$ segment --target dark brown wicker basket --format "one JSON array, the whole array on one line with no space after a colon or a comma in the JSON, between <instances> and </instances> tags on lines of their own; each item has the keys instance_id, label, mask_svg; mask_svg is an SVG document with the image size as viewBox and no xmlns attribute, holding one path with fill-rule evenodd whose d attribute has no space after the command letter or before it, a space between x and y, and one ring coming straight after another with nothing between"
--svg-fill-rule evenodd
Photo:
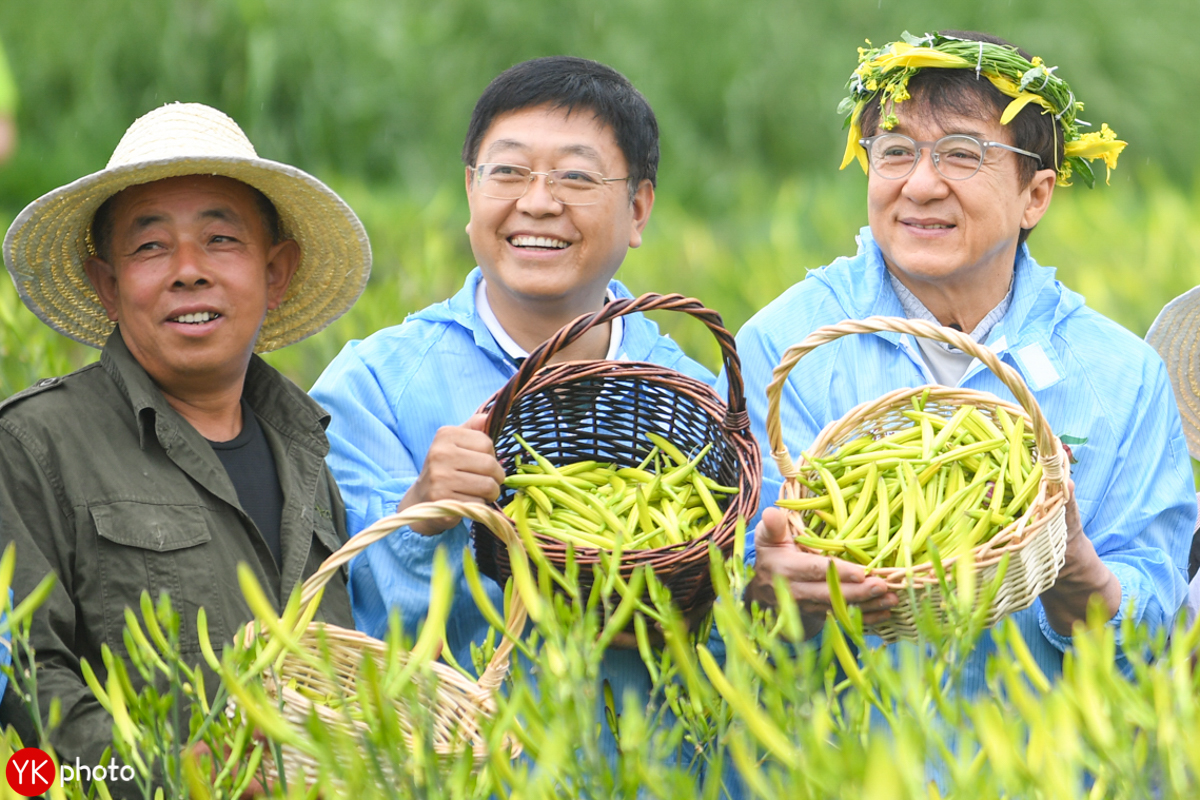
<instances>
[{"instance_id":1,"label":"dark brown wicker basket","mask_svg":"<svg viewBox=\"0 0 1200 800\"><path fill-rule=\"evenodd\" d=\"M740 364L733 337L723 326L721 316L692 297L651 294L609 302L601 311L580 317L542 344L526 359L518 373L483 406L498 459L508 474L514 471L515 456L523 449L514 437L516 433L556 466L591 459L627 466L639 465L653 447L646 437L648 430L662 435L688 453L711 442L714 446L698 466L701 472L723 485L737 486L740 492L724 502L724 517L710 533L681 546L622 552L619 571L626 580L637 566L647 564L669 591L675 604L684 614L705 608L713 599L708 552L710 540L727 556L733 551L738 517L749 519L757 512L761 479L761 452L749 429ZM676 371L651 363L616 361L576 361L547 365L552 357L594 327L626 314L656 310L687 312L707 325L718 341L729 386L727 405L709 385ZM510 574L507 550L485 526L473 526L477 562L482 572L503 584ZM586 598L593 584L593 565L601 563L598 549L576 548L580 590ZM568 549L562 542L542 535L535 535L549 563L560 570L565 565ZM505 488L497 504L502 509L514 492Z\"/></svg>"}]
</instances>

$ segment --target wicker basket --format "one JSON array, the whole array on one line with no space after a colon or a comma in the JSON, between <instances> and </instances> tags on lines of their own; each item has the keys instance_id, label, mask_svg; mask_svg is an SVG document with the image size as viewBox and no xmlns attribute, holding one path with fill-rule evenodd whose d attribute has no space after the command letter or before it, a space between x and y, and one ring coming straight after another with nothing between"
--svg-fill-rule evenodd
<instances>
[{"instance_id":1,"label":"wicker basket","mask_svg":"<svg viewBox=\"0 0 1200 800\"><path fill-rule=\"evenodd\" d=\"M767 431L773 455L784 479L780 499L797 499L813 495L796 477L806 468L794 465L783 440L780 419L780 394L791 370L809 351L847 335L891 331L948 343L982 361L1009 389L1021 405L1010 404L989 393L935 385L900 389L858 406L824 428L806 452L815 458L834 453L841 445L864 435L877 435L907 427L913 423L900 413L911 407L911 400L929 391L925 410L950 417L959 406L971 404L997 421L995 408L1002 408L1013 420L1022 420L1035 437L1036 452L1044 471L1038 493L1025 514L973 552L978 572L976 606L982 602L985 588L996 576L1002 556L1011 554L1004 580L986 615L989 626L1006 615L1030 606L1036 597L1053 585L1064 561L1066 544L1065 489L1069 468L1060 444L1020 375L988 349L959 332L923 321L885 317L871 317L864 320L849 320L814 330L804 341L787 349L767 389L768 402ZM884 579L900 598L889 619L872 627L875 633L890 641L916 638L917 605L929 604L944 616L941 588L931 562L907 568L876 568L872 573ZM789 511L789 530L795 535L805 512ZM944 563L949 577L955 559L947 558Z\"/></svg>"},{"instance_id":2,"label":"wicker basket","mask_svg":"<svg viewBox=\"0 0 1200 800\"><path fill-rule=\"evenodd\" d=\"M684 614L705 609L713 599L708 550L710 541L727 557L733 550L738 517L751 518L757 511L761 479L761 451L750 433L739 360L733 337L724 327L720 315L694 299L676 295L645 294L638 298L610 301L601 311L578 318L537 348L524 362L518 373L483 406L498 458L507 473L511 473L521 447L514 437L516 433L556 466L589 459L636 467L652 449L645 433L659 433L688 453L710 443L714 446L698 466L700 472L724 485L739 487L739 493L725 501L722 520L707 534L683 545L621 552L620 574L627 581L636 567L647 564L670 592L674 603ZM668 368L650 363L605 360L566 362L547 366L553 356L593 328L623 315L655 310L687 312L708 326L720 345L728 385L728 406L707 384ZM510 573L506 549L501 547L493 532L478 524L474 526L477 561L482 572L503 583ZM600 551L593 548L576 548L580 590L586 598L593 584L593 565L600 564ZM569 548L555 538L534 534L547 562L559 570L565 565ZM498 502L500 508L513 496L513 490L504 489Z\"/></svg>"},{"instance_id":3,"label":"wicker basket","mask_svg":"<svg viewBox=\"0 0 1200 800\"><path fill-rule=\"evenodd\" d=\"M388 668L386 643L359 632L320 622L311 623L300 639L300 646L318 657L327 652L337 677L336 686L324 671L317 669L294 652L287 653L279 670L263 677L268 696L280 702L285 720L302 730L313 710L323 724L356 734L367 729L366 723L350 720L345 709L333 709L313 701L289 685L293 682L321 696L343 691L351 708L358 705L353 698L360 665L365 658L374 659L381 675ZM506 618L507 634L476 683L439 661L431 665L436 677L436 693L430 698L428 711L434 719L433 748L440 755L453 755L469 747L478 766L488 755L488 746L480 728L480 719L496 713L494 696L508 672L513 637L522 634L527 614L518 592L513 592ZM302 605L310 602L334 573L361 551L406 524L448 516L467 517L490 527L508 545L520 549L520 541L507 519L485 505L447 501L416 505L374 523L350 539L304 582L301 592ZM289 784L300 780L310 787L317 779L317 762L309 755L284 744L281 757ZM394 701L406 739L412 743L411 713L406 701L398 698ZM515 759L522 749L518 739L507 733L502 744ZM278 776L276 761L266 756L261 763L268 779L274 782ZM246 625L244 637L247 644L254 638L258 625ZM257 632L262 639L269 634Z\"/></svg>"}]
</instances>

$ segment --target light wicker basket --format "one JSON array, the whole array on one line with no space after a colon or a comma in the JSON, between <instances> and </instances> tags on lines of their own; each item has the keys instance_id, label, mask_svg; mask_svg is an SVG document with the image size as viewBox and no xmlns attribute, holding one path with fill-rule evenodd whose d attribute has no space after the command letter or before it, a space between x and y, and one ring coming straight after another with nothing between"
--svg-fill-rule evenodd
<instances>
[{"instance_id":1,"label":"light wicker basket","mask_svg":"<svg viewBox=\"0 0 1200 800\"><path fill-rule=\"evenodd\" d=\"M1021 420L1034 437L1043 475L1039 490L1026 513L973 551L977 572L975 608L983 602L986 586L995 578L1003 555L1011 554L1002 584L985 616L987 625L1031 605L1036 597L1053 585L1064 561L1066 545L1065 488L1070 466L1062 448L1021 376L997 357L994 352L960 332L919 320L872 316L863 320L849 320L820 328L786 351L768 386L767 432L773 456L784 479L779 499L800 499L814 494L796 476L815 471L808 463L794 464L784 442L780 418L780 400L783 387L793 367L813 349L848 335L893 332L945 342L979 359L1004 383L1021 405L1010 404L987 392L933 385L898 389L851 409L841 419L826 425L806 452L814 458L831 454L844 444L863 435L882 435L913 424L901 412L911 408L911 400L928 392L925 411L949 417L962 405L972 405L998 422L995 409L1002 408L1015 421ZM888 641L917 638L916 621L922 605L931 605L943 619L946 607L932 562L910 567L875 568L871 573L884 579L900 600L887 620L872 626L873 631ZM806 511L788 511L788 530L795 536ZM955 558L944 559L947 577L952 580Z\"/></svg>"},{"instance_id":2,"label":"light wicker basket","mask_svg":"<svg viewBox=\"0 0 1200 800\"><path fill-rule=\"evenodd\" d=\"M263 676L267 696L280 703L283 717L298 730L303 729L313 710L322 724L356 734L367 729L366 723L350 719L347 711L355 707L356 680L363 659L374 659L381 675L388 669L386 644L363 633L320 622L312 622L300 638L300 647L322 658L327 652L336 675L336 681L294 652L286 653L281 669ZM490 754L479 721L496 713L495 695L508 672L513 639L523 632L527 614L519 592L513 591L505 622L507 632L477 682L471 680L444 663L434 662L430 665L436 677L436 693L427 699L427 713L433 717L433 750L439 755L451 756L469 748L478 767ZM503 515L484 505L447 501L415 505L382 519L352 537L305 581L301 590L302 606L310 602L327 581L357 554L399 528L419 521L448 517L465 517L487 526L514 551L509 557L525 558L517 534ZM289 785L300 780L310 787L317 780L318 764L313 757L285 744L281 749L281 759ZM290 686L293 682L322 697L339 691L345 695L347 708L334 709L316 702ZM402 697L394 700L407 744L413 743L412 711ZM514 758L522 752L518 738L507 733L500 744ZM265 755L261 763L269 781L279 778L275 760ZM244 639L248 644L256 634L264 639L269 635L252 623L245 628Z\"/></svg>"}]
</instances>

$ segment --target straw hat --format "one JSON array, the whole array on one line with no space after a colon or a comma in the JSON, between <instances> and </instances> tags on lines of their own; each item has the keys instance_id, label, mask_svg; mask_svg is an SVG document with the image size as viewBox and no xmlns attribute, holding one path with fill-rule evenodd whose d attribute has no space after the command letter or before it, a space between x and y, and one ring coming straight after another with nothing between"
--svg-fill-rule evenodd
<instances>
[{"instance_id":1,"label":"straw hat","mask_svg":"<svg viewBox=\"0 0 1200 800\"><path fill-rule=\"evenodd\" d=\"M1189 450L1193 458L1200 459L1200 285L1174 299L1162 309L1146 336L1146 341L1157 350L1165 363L1178 405Z\"/></svg>"},{"instance_id":2,"label":"straw hat","mask_svg":"<svg viewBox=\"0 0 1200 800\"><path fill-rule=\"evenodd\" d=\"M4 260L23 301L41 320L63 334L94 347L102 347L113 328L82 267L85 260L94 253L90 229L95 212L105 200L129 186L185 175L216 175L234 178L261 191L278 209L284 237L297 240L303 255L282 304L267 314L255 348L257 352L272 351L319 332L349 309L363 290L370 272L371 254L368 238L360 220L339 196L317 179L289 165L259 158L245 134L230 117L204 104L176 103L160 107L135 121L122 137L106 168L48 193L25 208L10 227L4 241Z\"/></svg>"}]
</instances>

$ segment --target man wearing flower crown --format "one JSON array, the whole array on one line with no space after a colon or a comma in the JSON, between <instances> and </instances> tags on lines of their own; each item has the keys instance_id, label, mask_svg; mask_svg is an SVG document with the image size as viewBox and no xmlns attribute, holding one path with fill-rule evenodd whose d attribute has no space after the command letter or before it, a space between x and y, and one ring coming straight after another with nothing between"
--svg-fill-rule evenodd
<instances>
[{"instance_id":1,"label":"man wearing flower crown","mask_svg":"<svg viewBox=\"0 0 1200 800\"><path fill-rule=\"evenodd\" d=\"M1153 629L1169 623L1185 598L1184 572L1195 507L1190 464L1170 386L1160 359L1135 336L1094 311L1033 259L1025 241L1049 207L1056 185L1094 181L1090 160L1101 158L1110 171L1124 145L1107 126L1082 134L1081 105L1054 69L994 36L947 31L860 52L860 64L849 82L850 133L843 167L856 160L867 173L868 226L861 230L858 254L813 271L745 324L737 337L754 431L766 450L767 386L785 350L820 326L877 315L925 320L964 332L1021 373L1056 434L1074 443L1073 486L1068 485L1066 556L1056 583L1014 618L1042 671L1060 674L1074 625L1086 617L1089 601L1097 600L1120 643L1120 624L1126 617ZM983 391L1011 401L1013 395L980 361L945 344L893 333L851 335L815 349L798 363L783 386L780 421L788 452L798 454L811 444L820 430L858 405L895 389L933 383ZM767 507L755 535L757 570L748 597L773 604L772 579L783 575L803 612L808 636L818 632L830 605L826 558L801 552L789 539L782 510ZM868 624L885 621L899 598L860 565L834 558L846 600L860 607ZM993 646L986 636L964 671L962 690L969 692L984 688L983 662ZM768 507L779 495L781 472L767 453L762 501Z\"/></svg>"},{"instance_id":2,"label":"man wearing flower crown","mask_svg":"<svg viewBox=\"0 0 1200 800\"><path fill-rule=\"evenodd\" d=\"M45 379L0 403L0 546L15 542L17 601L52 570L58 583L34 618L30 636L37 664L37 699L44 726L57 714L61 720L48 736L63 763L102 764L101 753L112 742L113 720L86 683L81 663L85 658L103 686L106 676L103 649L128 660L125 617L147 591L154 603L166 592L180 616L179 649L189 664L204 663L197 613L205 608L208 634L217 651L253 616L239 587L239 571L249 569L276 608L346 540L342 499L325 463L327 413L301 390L255 355L302 339L324 328L352 305L369 276L371 255L364 229L354 213L328 186L294 167L260 158L235 121L208 106L174 103L150 112L129 127L105 169L54 190L26 207L10 227L4 243L4 261L25 304L58 332L102 350L99 361L66 376ZM340 575L328 585L319 610L323 620L350 627L352 615L344 578ZM110 773L109 788L116 796L141 793L124 774ZM143 679L131 666L128 672L138 690ZM217 681L210 671L206 682L211 699Z\"/></svg>"}]
</instances>

